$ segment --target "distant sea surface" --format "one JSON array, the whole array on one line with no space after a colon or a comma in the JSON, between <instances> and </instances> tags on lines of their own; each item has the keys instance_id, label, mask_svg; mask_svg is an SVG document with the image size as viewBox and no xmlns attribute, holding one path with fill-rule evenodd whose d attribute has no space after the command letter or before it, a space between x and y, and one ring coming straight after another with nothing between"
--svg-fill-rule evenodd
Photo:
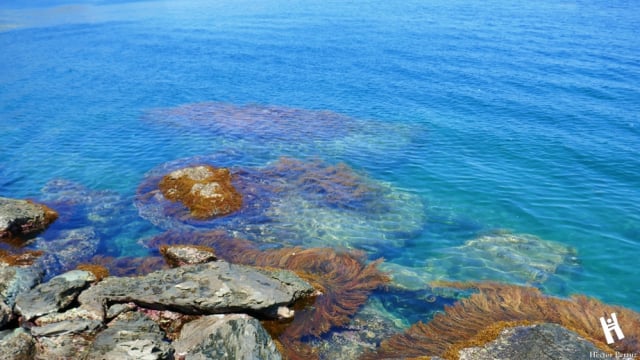
<instances>
[{"instance_id":1,"label":"distant sea surface","mask_svg":"<svg viewBox=\"0 0 640 360\"><path fill-rule=\"evenodd\" d=\"M52 180L66 179L94 191L109 191L122 197L135 214L135 190L151 170L177 159L231 153L237 163L225 164L260 168L283 157L320 159L330 164L345 163L358 174L388 189L389 213L370 218L334 209L299 211L299 222L289 216L292 228L321 227L314 245L339 245L366 250L372 259L384 255L388 268L408 276L409 287L435 280L500 280L539 286L547 293L563 296L580 293L640 311L640 45L640 3L636 1L413 1L198 1L78 1L2 1L0 5L0 197L44 199ZM273 135L268 129L225 129L203 126L196 118L219 108L242 117L277 111L299 118L279 124ZM139 217L122 225L123 231L102 231L101 247L116 255L145 254L138 241L164 230ZM498 241L492 250L472 241L494 233L529 239L521 249ZM517 274L525 263L530 271L547 271L538 282ZM341 117L344 128L318 120L324 114ZM118 228L118 218L111 218L108 226ZM545 255L562 256L556 263Z\"/></svg>"}]
</instances>

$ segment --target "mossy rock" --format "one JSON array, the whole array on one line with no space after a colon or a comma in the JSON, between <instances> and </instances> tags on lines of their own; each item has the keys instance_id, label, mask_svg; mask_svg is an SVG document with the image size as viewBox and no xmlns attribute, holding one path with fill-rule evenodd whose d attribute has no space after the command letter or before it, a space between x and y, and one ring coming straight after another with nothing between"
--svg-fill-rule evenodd
<instances>
[{"instance_id":1,"label":"mossy rock","mask_svg":"<svg viewBox=\"0 0 640 360\"><path fill-rule=\"evenodd\" d=\"M234 187L231 182L232 178L229 170L225 168L215 168L209 165L201 165L180 169L172 172L163 177L159 184L160 191L168 200L181 203L189 209L191 216L197 219L207 219L232 213L240 209L242 205L242 196Z\"/></svg>"}]
</instances>

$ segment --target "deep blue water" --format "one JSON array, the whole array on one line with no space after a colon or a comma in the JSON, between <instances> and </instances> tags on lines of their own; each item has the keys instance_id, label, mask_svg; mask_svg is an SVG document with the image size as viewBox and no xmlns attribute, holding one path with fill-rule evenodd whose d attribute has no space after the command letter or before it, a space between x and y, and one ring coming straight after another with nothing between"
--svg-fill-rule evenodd
<instances>
[{"instance_id":1,"label":"deep blue water","mask_svg":"<svg viewBox=\"0 0 640 360\"><path fill-rule=\"evenodd\" d=\"M121 196L129 217L112 214L106 223L113 229L101 231L101 248L116 254L146 253L137 240L161 232L161 228L136 215L135 190L148 172L176 159L232 152L228 165L263 167L282 156L320 158L329 163L345 162L360 174L388 189L389 213L368 216L310 207L293 217L303 200L280 206L278 215L311 239L308 245L335 245L365 249L374 257L383 255L394 271L410 273L407 288L436 279L530 281L518 271L538 271L521 265L554 252L564 256L542 280L533 283L556 295L583 293L610 303L640 309L640 282L637 269L640 240L640 4L633 1L540 1L525 3L506 1L406 1L400 4L371 1L348 2L318 1L186 1L126 2L87 1L82 3L4 1L0 6L0 196L46 199L45 185L55 179L67 179L94 191L110 191ZM259 129L242 136L190 123L189 115L177 122L166 115L174 108L196 103L199 112L224 104L301 110L300 126L283 127L279 136L260 136ZM498 242L498 255L474 247L467 242L499 229L536 236L544 245L529 244L521 259ZM346 135L313 122L315 111L326 110L345 116Z\"/></svg>"}]
</instances>

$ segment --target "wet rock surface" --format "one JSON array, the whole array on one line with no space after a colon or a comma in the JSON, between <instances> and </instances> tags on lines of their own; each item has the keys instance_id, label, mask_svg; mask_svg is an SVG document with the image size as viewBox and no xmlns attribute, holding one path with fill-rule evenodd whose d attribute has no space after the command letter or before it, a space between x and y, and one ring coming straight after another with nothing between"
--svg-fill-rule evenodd
<instances>
[{"instance_id":1,"label":"wet rock surface","mask_svg":"<svg viewBox=\"0 0 640 360\"><path fill-rule=\"evenodd\" d=\"M20 239L28 239L47 228L59 216L56 212L47 206L26 200L22 200L0 197L0 239L7 241L11 241L20 242Z\"/></svg>"},{"instance_id":2,"label":"wet rock surface","mask_svg":"<svg viewBox=\"0 0 640 360\"><path fill-rule=\"evenodd\" d=\"M151 309L178 311L187 314L203 314L226 313L244 310L254 312L267 317L276 317L278 307L287 305L302 297L310 295L315 289L291 272L283 270L268 270L232 264L221 261L211 263L185 266L178 268L158 271L141 277L126 278L110 277L84 291L78 299L83 306L103 315L107 304L132 302Z\"/></svg>"},{"instance_id":3,"label":"wet rock surface","mask_svg":"<svg viewBox=\"0 0 640 360\"><path fill-rule=\"evenodd\" d=\"M529 326L522 326L505 329L496 340L488 343L481 347L473 347L464 349L459 352L461 360L509 360L513 359L528 360L562 359L571 360L580 360L594 358L593 354L605 354L591 343L573 332L557 324L547 323Z\"/></svg>"},{"instance_id":4,"label":"wet rock surface","mask_svg":"<svg viewBox=\"0 0 640 360\"><path fill-rule=\"evenodd\" d=\"M257 319L244 314L229 314L227 315L216 315L206 316L188 323L183 328L179 339L173 343L177 356L182 357L186 360L204 360L208 359L249 360L254 359L277 360L282 359L273 341Z\"/></svg>"}]
</instances>

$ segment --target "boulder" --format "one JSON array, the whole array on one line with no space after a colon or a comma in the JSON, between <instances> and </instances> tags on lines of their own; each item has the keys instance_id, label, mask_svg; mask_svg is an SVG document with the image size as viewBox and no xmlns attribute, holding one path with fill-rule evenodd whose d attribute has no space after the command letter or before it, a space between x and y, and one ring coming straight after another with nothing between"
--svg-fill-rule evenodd
<instances>
[{"instance_id":1,"label":"boulder","mask_svg":"<svg viewBox=\"0 0 640 360\"><path fill-rule=\"evenodd\" d=\"M0 239L7 241L20 241L20 239L28 239L47 228L51 223L57 219L57 213L53 210L44 205L35 203L28 200L22 200L0 197Z\"/></svg>"},{"instance_id":2,"label":"boulder","mask_svg":"<svg viewBox=\"0 0 640 360\"><path fill-rule=\"evenodd\" d=\"M242 205L242 197L231 183L231 175L229 169L223 168L215 168L209 165L201 165L176 170L163 177L159 184L159 189L167 200L181 202L189 209L192 216L197 219L206 219L229 214L240 209Z\"/></svg>"},{"instance_id":3,"label":"boulder","mask_svg":"<svg viewBox=\"0 0 640 360\"><path fill-rule=\"evenodd\" d=\"M0 331L0 360L32 360L35 353L35 342L32 336L28 332L21 328L16 329Z\"/></svg>"},{"instance_id":4,"label":"boulder","mask_svg":"<svg viewBox=\"0 0 640 360\"><path fill-rule=\"evenodd\" d=\"M158 249L167 263L173 267L189 264L200 264L217 260L214 250L208 247L195 245L173 245L171 246L162 246Z\"/></svg>"},{"instance_id":5,"label":"boulder","mask_svg":"<svg viewBox=\"0 0 640 360\"><path fill-rule=\"evenodd\" d=\"M503 330L497 339L479 347L471 347L460 350L460 360L508 360L512 359L527 360L563 359L568 360L579 360L593 358L593 354L602 354L601 350L577 334L559 325L550 323L514 327Z\"/></svg>"},{"instance_id":6,"label":"boulder","mask_svg":"<svg viewBox=\"0 0 640 360\"><path fill-rule=\"evenodd\" d=\"M74 301L81 291L89 285L89 283L96 280L95 276L90 272L79 270L74 270L55 277L45 283L41 284L30 290L22 293L17 296L16 303L16 309L26 320L30 320L36 317L60 311L66 308Z\"/></svg>"},{"instance_id":7,"label":"boulder","mask_svg":"<svg viewBox=\"0 0 640 360\"><path fill-rule=\"evenodd\" d=\"M168 342L164 341L165 336L157 324L142 313L132 311L123 313L117 317L109 324L108 328L99 333L94 340L86 357L87 359L98 360L150 360L173 359L173 349Z\"/></svg>"},{"instance_id":8,"label":"boulder","mask_svg":"<svg viewBox=\"0 0 640 360\"><path fill-rule=\"evenodd\" d=\"M19 266L10 266L0 263L0 327L13 319L13 309L17 297L20 293L28 291L41 281L43 274L38 268L31 266L27 267Z\"/></svg>"},{"instance_id":9,"label":"boulder","mask_svg":"<svg viewBox=\"0 0 640 360\"><path fill-rule=\"evenodd\" d=\"M170 310L187 314L207 314L241 312L252 312L265 317L274 318L278 316L278 310L314 292L313 287L291 272L286 270L264 269L232 264L220 261L203 264L187 265L177 268L157 271L144 276L134 277L108 277L81 293L78 299L82 307L94 311L104 317L107 305L132 302L146 308L158 310Z\"/></svg>"},{"instance_id":10,"label":"boulder","mask_svg":"<svg viewBox=\"0 0 640 360\"><path fill-rule=\"evenodd\" d=\"M233 360L270 359L282 359L281 355L277 350L274 342L258 320L244 314L229 314L225 315L215 315L205 316L186 324L182 329L179 339L173 343L177 358L188 360L225 359Z\"/></svg>"}]
</instances>

